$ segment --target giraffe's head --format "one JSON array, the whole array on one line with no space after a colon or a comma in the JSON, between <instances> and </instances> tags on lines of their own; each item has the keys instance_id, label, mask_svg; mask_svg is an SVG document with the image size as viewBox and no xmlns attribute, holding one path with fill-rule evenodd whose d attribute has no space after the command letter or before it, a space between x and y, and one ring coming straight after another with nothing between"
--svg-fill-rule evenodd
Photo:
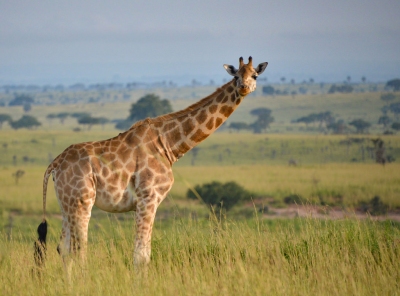
<instances>
[{"instance_id":1,"label":"giraffe's head","mask_svg":"<svg viewBox=\"0 0 400 296\"><path fill-rule=\"evenodd\" d=\"M261 63L255 68L253 68L252 61L252 57L249 57L249 61L248 64L244 64L242 56L239 59L239 69L237 69L231 65L224 64L224 67L229 74L235 77L237 87L238 91L241 96L245 96L252 92L256 89L256 82L257 76L261 74L264 71L268 64L267 62Z\"/></svg>"}]
</instances>

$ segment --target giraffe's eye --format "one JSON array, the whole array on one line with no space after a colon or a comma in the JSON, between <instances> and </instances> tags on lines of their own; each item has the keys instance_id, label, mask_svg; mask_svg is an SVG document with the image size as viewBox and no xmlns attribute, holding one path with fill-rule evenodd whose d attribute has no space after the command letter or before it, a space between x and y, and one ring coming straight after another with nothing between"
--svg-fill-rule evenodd
<instances>
[{"instance_id":1,"label":"giraffe's eye","mask_svg":"<svg viewBox=\"0 0 400 296\"><path fill-rule=\"evenodd\" d=\"M257 76L255 75L251 77L255 80L257 80Z\"/></svg>"}]
</instances>

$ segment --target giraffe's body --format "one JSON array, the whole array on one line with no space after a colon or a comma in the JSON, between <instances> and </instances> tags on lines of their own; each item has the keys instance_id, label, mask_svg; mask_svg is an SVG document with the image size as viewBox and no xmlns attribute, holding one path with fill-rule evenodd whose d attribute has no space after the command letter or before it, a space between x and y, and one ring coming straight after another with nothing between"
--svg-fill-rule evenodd
<instances>
[{"instance_id":1,"label":"giraffe's body","mask_svg":"<svg viewBox=\"0 0 400 296\"><path fill-rule=\"evenodd\" d=\"M177 160L215 131L230 115L237 107L245 96L254 90L256 76L264 71L267 63L260 64L255 70L252 66L252 60L246 65L241 57L239 71L232 66L224 65L228 72L236 78L224 85L209 96L181 111L151 119L147 119L137 122L128 130L109 140L76 144L70 146L51 163L45 172L43 186L43 208L45 214L47 184L49 176L53 176L55 189L63 217L61 241L59 251L65 260L71 252L79 250L83 258L86 250L88 226L91 214L91 210L94 205L107 212L121 212L136 211L137 236L136 234L134 260L135 264L148 263L150 259L151 232L157 208L171 188L174 180L172 166Z\"/></svg>"}]
</instances>

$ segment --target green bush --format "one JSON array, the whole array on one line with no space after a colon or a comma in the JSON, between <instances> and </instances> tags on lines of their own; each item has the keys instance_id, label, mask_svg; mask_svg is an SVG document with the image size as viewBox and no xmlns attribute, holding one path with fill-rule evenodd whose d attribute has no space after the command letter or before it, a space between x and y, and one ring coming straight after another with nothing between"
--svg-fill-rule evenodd
<instances>
[{"instance_id":1,"label":"green bush","mask_svg":"<svg viewBox=\"0 0 400 296\"><path fill-rule=\"evenodd\" d=\"M197 199L200 197L207 205L228 210L241 201L245 200L250 198L251 193L235 182L231 181L223 184L221 182L213 181L215 182L208 183L201 185L195 185L194 191L189 189L186 194L187 198L192 199Z\"/></svg>"},{"instance_id":2,"label":"green bush","mask_svg":"<svg viewBox=\"0 0 400 296\"><path fill-rule=\"evenodd\" d=\"M363 212L368 213L373 216L386 215L388 211L389 207L388 205L383 202L379 196L376 196L373 198L368 202L362 201L364 202L360 202L359 206L359 210Z\"/></svg>"}]
</instances>

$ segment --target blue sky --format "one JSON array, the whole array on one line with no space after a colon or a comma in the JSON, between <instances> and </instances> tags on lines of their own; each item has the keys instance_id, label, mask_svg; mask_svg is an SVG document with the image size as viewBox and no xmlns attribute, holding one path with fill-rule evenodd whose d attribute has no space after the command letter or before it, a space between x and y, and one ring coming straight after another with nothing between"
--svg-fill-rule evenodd
<instances>
[{"instance_id":1,"label":"blue sky","mask_svg":"<svg viewBox=\"0 0 400 296\"><path fill-rule=\"evenodd\" d=\"M400 76L400 0L371 1L367 0L305 1L290 0L274 1L261 0L237 1L204 0L200 1L151 1L119 0L101 1L83 0L56 1L0 0L0 84L59 84L141 81L170 80L184 84L196 79L205 83L212 79L218 83L229 76L222 67L224 63L237 65L239 56L246 58L251 55L256 63L267 61L269 65L264 75L271 82L279 80L281 76L298 81L311 78L317 81L343 81L349 75L353 81L360 81L362 75L370 81L383 81Z\"/></svg>"}]
</instances>

